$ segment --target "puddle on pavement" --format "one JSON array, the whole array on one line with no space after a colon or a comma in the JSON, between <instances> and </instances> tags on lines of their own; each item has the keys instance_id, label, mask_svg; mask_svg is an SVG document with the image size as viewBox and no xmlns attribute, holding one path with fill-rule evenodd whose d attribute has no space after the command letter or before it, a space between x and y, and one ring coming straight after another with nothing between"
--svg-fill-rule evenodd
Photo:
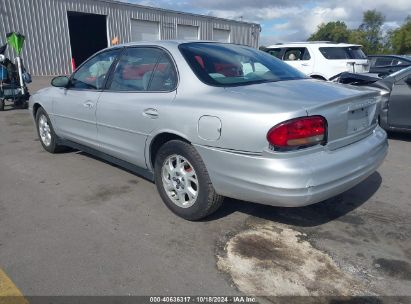
<instances>
[{"instance_id":1,"label":"puddle on pavement","mask_svg":"<svg viewBox=\"0 0 411 304\"><path fill-rule=\"evenodd\" d=\"M246 294L261 296L299 296L336 296L370 295L364 286L354 278L341 270L335 262L325 253L313 247L306 239L305 235L284 225L269 222L253 225L230 238L217 257L217 264L219 269L227 273L238 289Z\"/></svg>"}]
</instances>

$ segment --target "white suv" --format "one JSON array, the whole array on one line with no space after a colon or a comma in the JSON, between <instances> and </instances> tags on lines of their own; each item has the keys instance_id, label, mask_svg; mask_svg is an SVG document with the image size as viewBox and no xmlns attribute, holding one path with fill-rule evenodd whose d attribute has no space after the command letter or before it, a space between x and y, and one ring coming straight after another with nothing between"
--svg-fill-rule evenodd
<instances>
[{"instance_id":1,"label":"white suv","mask_svg":"<svg viewBox=\"0 0 411 304\"><path fill-rule=\"evenodd\" d=\"M365 73L369 71L369 63L367 57L361 49L361 45L340 43L320 42L296 42L294 43L282 43L270 46L265 49L266 52L282 60L311 77L321 79L328 80L332 77L342 72Z\"/></svg>"}]
</instances>

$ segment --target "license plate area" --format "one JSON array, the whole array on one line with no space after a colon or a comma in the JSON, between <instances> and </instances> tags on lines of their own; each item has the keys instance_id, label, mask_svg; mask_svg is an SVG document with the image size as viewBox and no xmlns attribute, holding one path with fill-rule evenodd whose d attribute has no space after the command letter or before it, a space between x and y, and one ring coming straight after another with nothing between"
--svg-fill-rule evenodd
<instances>
[{"instance_id":1,"label":"license plate area","mask_svg":"<svg viewBox=\"0 0 411 304\"><path fill-rule=\"evenodd\" d=\"M349 72L354 73L364 73L369 72L369 68L370 68L369 64L361 64L353 63L349 63L347 64L348 70Z\"/></svg>"},{"instance_id":2,"label":"license plate area","mask_svg":"<svg viewBox=\"0 0 411 304\"><path fill-rule=\"evenodd\" d=\"M356 64L355 67L355 72L360 73L364 73L369 71L369 65L367 64Z\"/></svg>"},{"instance_id":3,"label":"license plate area","mask_svg":"<svg viewBox=\"0 0 411 304\"><path fill-rule=\"evenodd\" d=\"M347 127L347 134L351 134L359 132L367 128L371 125L371 121L370 117L372 117L372 111L371 107L364 107L357 109L353 110L349 110L348 114Z\"/></svg>"}]
</instances>

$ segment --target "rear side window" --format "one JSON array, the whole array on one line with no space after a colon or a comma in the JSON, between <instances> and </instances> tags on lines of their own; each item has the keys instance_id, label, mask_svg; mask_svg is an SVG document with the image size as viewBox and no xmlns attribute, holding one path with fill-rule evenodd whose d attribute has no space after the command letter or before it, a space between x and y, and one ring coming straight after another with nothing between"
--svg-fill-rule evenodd
<instances>
[{"instance_id":1,"label":"rear side window","mask_svg":"<svg viewBox=\"0 0 411 304\"><path fill-rule=\"evenodd\" d=\"M282 49L280 48L273 48L271 49L267 49L266 52L271 55L280 59L281 59L280 56L281 58L281 53Z\"/></svg>"},{"instance_id":2,"label":"rear side window","mask_svg":"<svg viewBox=\"0 0 411 304\"><path fill-rule=\"evenodd\" d=\"M353 47L320 47L319 49L322 55L327 59L333 60L344 59L367 59L366 55L363 52L360 47L355 46Z\"/></svg>"},{"instance_id":3,"label":"rear side window","mask_svg":"<svg viewBox=\"0 0 411 304\"><path fill-rule=\"evenodd\" d=\"M153 72L149 81L148 88L149 91L156 91L158 92L171 91L175 89L177 84L177 74L172 61L169 55L163 52Z\"/></svg>"},{"instance_id":4,"label":"rear side window","mask_svg":"<svg viewBox=\"0 0 411 304\"><path fill-rule=\"evenodd\" d=\"M174 65L169 56L162 50L155 48L128 48L121 57L115 69L109 89L109 90L114 91L170 91L174 89L176 84L176 73Z\"/></svg>"},{"instance_id":5,"label":"rear side window","mask_svg":"<svg viewBox=\"0 0 411 304\"><path fill-rule=\"evenodd\" d=\"M311 57L307 48L287 48L283 58L286 61L305 60L309 60L312 58Z\"/></svg>"}]
</instances>

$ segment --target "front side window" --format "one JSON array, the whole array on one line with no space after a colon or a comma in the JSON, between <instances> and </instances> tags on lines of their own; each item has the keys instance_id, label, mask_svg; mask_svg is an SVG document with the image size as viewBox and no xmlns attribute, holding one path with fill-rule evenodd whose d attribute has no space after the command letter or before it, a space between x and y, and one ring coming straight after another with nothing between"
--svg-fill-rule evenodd
<instances>
[{"instance_id":1,"label":"front side window","mask_svg":"<svg viewBox=\"0 0 411 304\"><path fill-rule=\"evenodd\" d=\"M307 77L297 70L285 63L264 52L253 49L249 47L236 45L213 43L186 43L179 46L180 50L193 71L201 81L209 85L218 86L232 86L247 85L259 83L299 79L303 79Z\"/></svg>"},{"instance_id":2,"label":"front side window","mask_svg":"<svg viewBox=\"0 0 411 304\"><path fill-rule=\"evenodd\" d=\"M359 46L351 46L349 47L320 47L319 49L322 55L327 59L333 60L344 59L367 59L366 55L364 53Z\"/></svg>"},{"instance_id":3,"label":"front side window","mask_svg":"<svg viewBox=\"0 0 411 304\"><path fill-rule=\"evenodd\" d=\"M283 58L284 58L285 61L291 61L310 60L311 58L309 52L307 48L288 48L285 53Z\"/></svg>"},{"instance_id":4,"label":"front side window","mask_svg":"<svg viewBox=\"0 0 411 304\"><path fill-rule=\"evenodd\" d=\"M121 49L114 49L112 50L106 51L98 54L89 60L76 71L71 78L71 88L81 89L98 90L103 89L105 82L107 74L112 64L117 57Z\"/></svg>"},{"instance_id":5,"label":"front side window","mask_svg":"<svg viewBox=\"0 0 411 304\"><path fill-rule=\"evenodd\" d=\"M122 55L115 69L109 89L113 91L170 91L174 89L177 81L177 77L174 65L169 56L162 50L155 48L129 48Z\"/></svg>"}]
</instances>

